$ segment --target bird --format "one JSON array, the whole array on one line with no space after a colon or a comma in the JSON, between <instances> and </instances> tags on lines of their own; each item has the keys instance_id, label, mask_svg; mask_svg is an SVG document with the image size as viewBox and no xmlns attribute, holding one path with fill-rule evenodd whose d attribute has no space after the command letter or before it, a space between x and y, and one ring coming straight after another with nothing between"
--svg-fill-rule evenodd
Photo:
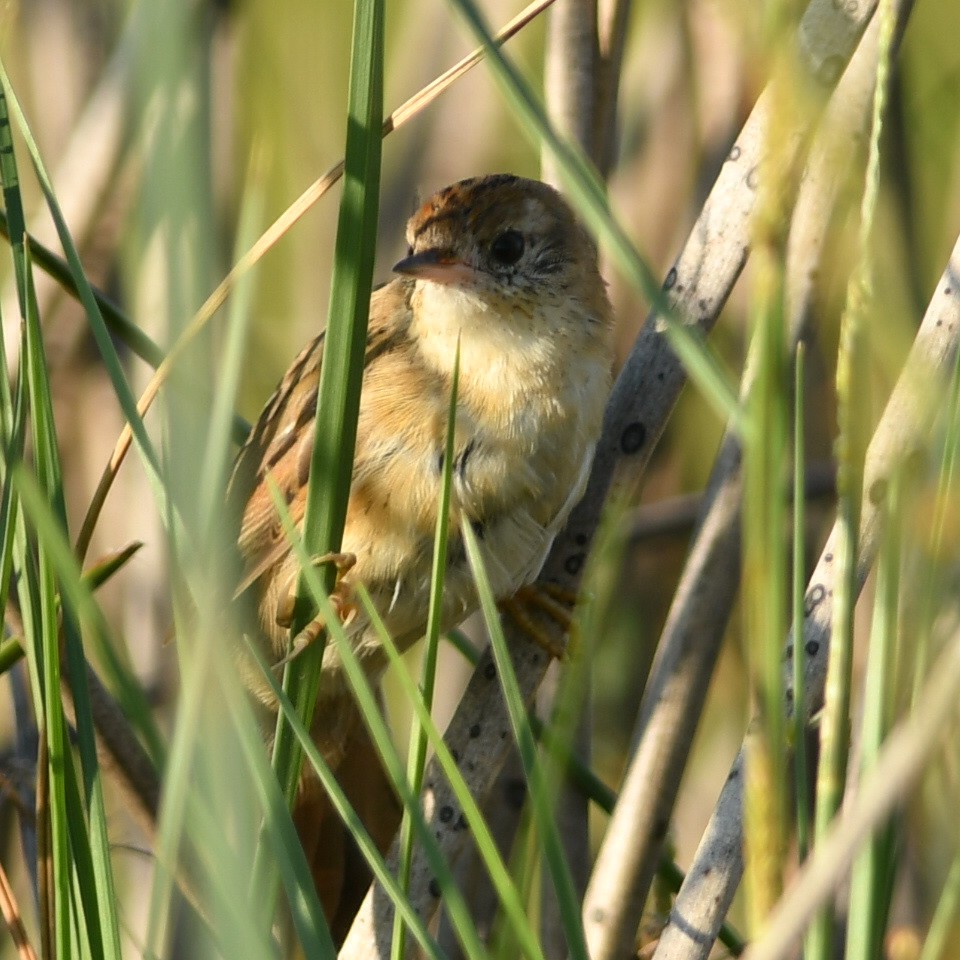
<instances>
[{"instance_id":1,"label":"bird","mask_svg":"<svg viewBox=\"0 0 960 960\"><path fill-rule=\"evenodd\" d=\"M385 653L368 619L348 598L360 582L401 650L416 642L425 632L435 529L440 499L454 368L459 365L451 474L451 513L441 619L448 630L478 608L478 600L461 533L462 522L474 530L495 596L504 601L537 578L553 541L584 492L611 384L613 319L596 245L563 196L546 183L503 173L464 179L432 194L406 223L407 254L392 268L396 276L371 296L352 476L343 536L336 590L351 647L373 679L385 668ZM324 337L322 332L297 355L238 453L227 494L239 519L240 591L253 609L254 630L272 662L281 662L290 654L290 604L300 570L273 499L278 494L298 528L304 519ZM324 651L319 692L310 734L381 849L386 849L399 821L399 807L354 703L335 645L329 643ZM335 941L341 943L370 879L315 777L305 772L292 813ZM266 684L250 670L247 683L269 713L278 709Z\"/></svg>"}]
</instances>

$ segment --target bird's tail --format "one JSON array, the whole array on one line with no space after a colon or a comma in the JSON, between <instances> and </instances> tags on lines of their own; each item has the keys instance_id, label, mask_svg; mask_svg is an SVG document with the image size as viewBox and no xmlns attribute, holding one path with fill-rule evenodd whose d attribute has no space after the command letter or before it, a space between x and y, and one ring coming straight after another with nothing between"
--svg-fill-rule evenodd
<instances>
[{"instance_id":1,"label":"bird's tail","mask_svg":"<svg viewBox=\"0 0 960 960\"><path fill-rule=\"evenodd\" d=\"M344 940L372 879L372 875L361 852L315 777L310 777L303 785L293 811L293 817L334 942L338 949ZM400 823L401 807L384 769L379 755L353 701L343 707L357 712L354 722L345 725L348 729L335 771L338 782L380 851L386 853Z\"/></svg>"}]
</instances>

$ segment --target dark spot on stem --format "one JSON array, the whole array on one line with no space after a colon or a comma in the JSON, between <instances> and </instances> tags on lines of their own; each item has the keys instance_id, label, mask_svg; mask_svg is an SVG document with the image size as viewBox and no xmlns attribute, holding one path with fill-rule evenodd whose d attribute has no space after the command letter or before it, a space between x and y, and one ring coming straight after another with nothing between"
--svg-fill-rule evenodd
<instances>
[{"instance_id":1,"label":"dark spot on stem","mask_svg":"<svg viewBox=\"0 0 960 960\"><path fill-rule=\"evenodd\" d=\"M640 422L634 422L626 427L621 436L621 449L624 454L629 455L635 454L641 449L645 442L646 438L646 428L644 424Z\"/></svg>"}]
</instances>

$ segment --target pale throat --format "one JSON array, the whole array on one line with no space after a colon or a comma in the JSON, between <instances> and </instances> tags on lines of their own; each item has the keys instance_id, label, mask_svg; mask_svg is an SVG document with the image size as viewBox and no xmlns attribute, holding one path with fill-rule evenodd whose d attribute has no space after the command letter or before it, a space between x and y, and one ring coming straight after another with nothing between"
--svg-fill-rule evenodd
<instances>
[{"instance_id":1,"label":"pale throat","mask_svg":"<svg viewBox=\"0 0 960 960\"><path fill-rule=\"evenodd\" d=\"M498 305L461 288L433 283L420 283L414 296L411 332L425 361L434 369L446 376L452 376L459 341L462 394L465 384L473 392L499 398L502 405L511 397L526 395L528 402L542 391L556 391L557 384L553 380L563 362L556 335L561 319L534 315L538 305L505 300Z\"/></svg>"}]
</instances>

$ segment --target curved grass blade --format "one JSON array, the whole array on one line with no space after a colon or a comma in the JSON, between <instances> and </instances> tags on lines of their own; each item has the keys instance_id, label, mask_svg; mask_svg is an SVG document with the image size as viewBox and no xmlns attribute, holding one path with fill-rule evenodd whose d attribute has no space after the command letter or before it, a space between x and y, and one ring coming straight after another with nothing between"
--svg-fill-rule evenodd
<instances>
[{"instance_id":1,"label":"curved grass blade","mask_svg":"<svg viewBox=\"0 0 960 960\"><path fill-rule=\"evenodd\" d=\"M405 809L409 811L453 923L469 960L486 960L487 955L470 916L468 908L421 812L418 796L413 792L370 683L346 636L315 566L310 564L302 542L290 519L286 506L274 489L274 501L286 535L301 564L303 581L326 623L367 728L383 762L384 767ZM382 642L390 663L396 668L399 663L398 676L404 691L408 694L433 745L441 744L458 779L459 773L422 701L422 695L377 613L362 583L357 589L357 596ZM326 765L321 761L323 767L317 770L332 800L340 804L337 811L346 823L354 821L348 802ZM380 880L382 859L374 847L375 857L367 859L376 877ZM467 802L475 807L478 830L485 829L481 814L461 782ZM391 877L385 888L396 889L402 899L403 893ZM473 827L472 813L464 807L467 822ZM416 915L404 907L404 919ZM531 960L543 960L542 954L531 955ZM360 835L366 837L366 830L361 828ZM305 731L302 721L297 725Z\"/></svg>"},{"instance_id":2,"label":"curved grass blade","mask_svg":"<svg viewBox=\"0 0 960 960\"><path fill-rule=\"evenodd\" d=\"M535 825L539 833L559 906L559 913L572 960L587 960L588 956L578 897L566 859L554 816L547 781L537 755L534 738L510 658L497 611L496 604L484 566L476 535L468 523L461 523L461 530L468 558L477 588L484 620L489 634L501 683L523 768L527 778Z\"/></svg>"},{"instance_id":3,"label":"curved grass blade","mask_svg":"<svg viewBox=\"0 0 960 960\"><path fill-rule=\"evenodd\" d=\"M123 342L134 354L155 368L162 362L164 355L163 351L144 331L131 321L117 304L106 294L91 284L91 291L110 332ZM32 251L34 264L59 284L66 293L80 301L80 291L68 263L29 234L25 234ZM11 240L11 231L6 212L0 210L0 234Z\"/></svg>"},{"instance_id":4,"label":"curved grass blade","mask_svg":"<svg viewBox=\"0 0 960 960\"><path fill-rule=\"evenodd\" d=\"M136 407L136 403L89 282L84 273L80 259L55 196L49 176L17 98L11 86L4 66L0 60L0 85L29 152L43 192L52 216L82 303L86 311L91 330L124 415L130 425L144 460L144 465L154 491L162 515L168 523L170 519L166 510L168 503L159 474L159 462ZM25 237L25 230L21 210L17 218L8 202L7 209L11 235ZM14 238L11 245L16 249L19 242Z\"/></svg>"},{"instance_id":5,"label":"curved grass blade","mask_svg":"<svg viewBox=\"0 0 960 960\"><path fill-rule=\"evenodd\" d=\"M264 836L270 843L287 897L292 922L305 956L322 960L334 960L336 952L300 841L265 751L262 738L255 725L246 694L237 683L222 682L221 687L228 703L245 759L248 764L256 794L264 812ZM282 698L282 691L268 668L261 661L253 644L248 642L248 649L260 666L267 683ZM290 708L289 700L283 698L282 704ZM290 709L294 721L297 714Z\"/></svg>"},{"instance_id":6,"label":"curved grass blade","mask_svg":"<svg viewBox=\"0 0 960 960\"><path fill-rule=\"evenodd\" d=\"M332 804L366 860L375 878L384 888L427 956L432 960L442 960L443 955L427 929L422 919L410 906L400 885L390 872L376 845L350 804L329 766L317 749L306 727L302 724L292 703L285 694L254 644L248 642L247 649L258 665L264 679L277 699L281 710L285 712L307 758L317 775ZM422 836L430 836L421 814L419 829ZM442 876L444 867L437 875Z\"/></svg>"},{"instance_id":7,"label":"curved grass blade","mask_svg":"<svg viewBox=\"0 0 960 960\"><path fill-rule=\"evenodd\" d=\"M461 806L462 813L503 907L512 924L523 954L531 960L543 960L543 954L535 933L526 915L525 909L478 804L464 781L456 762L430 715L422 694L365 589L361 585L358 589L358 596L380 639L388 659L402 690L412 707ZM459 924L450 907L452 892L442 887L446 905L455 929L462 933ZM352 651L346 651L338 639L338 650L346 663L348 657L356 661Z\"/></svg>"},{"instance_id":8,"label":"curved grass blade","mask_svg":"<svg viewBox=\"0 0 960 960\"><path fill-rule=\"evenodd\" d=\"M459 380L460 346L458 342L452 375L440 493L434 542L427 624L421 682L424 702L428 710L432 710L441 628L442 603L448 547L452 479L455 454L455 434ZM414 795L421 793L427 751L427 734L414 716L408 760L408 776ZM408 891L414 839L409 809L405 807L399 833L400 864L399 869L399 880L403 890ZM395 919L391 953L393 960L401 960L404 956L405 932L398 913Z\"/></svg>"}]
</instances>

